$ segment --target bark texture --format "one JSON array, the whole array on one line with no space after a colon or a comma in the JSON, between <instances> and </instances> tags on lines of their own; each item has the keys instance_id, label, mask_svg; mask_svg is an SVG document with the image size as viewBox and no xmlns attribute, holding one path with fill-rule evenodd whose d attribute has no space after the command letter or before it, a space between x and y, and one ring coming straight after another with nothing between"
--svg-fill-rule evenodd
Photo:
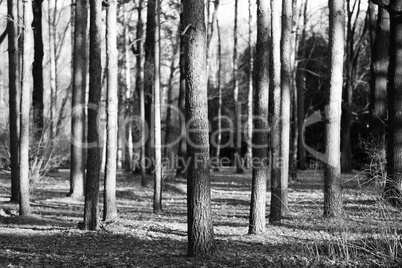
<instances>
[{"instance_id":1,"label":"bark texture","mask_svg":"<svg viewBox=\"0 0 402 268\"><path fill-rule=\"evenodd\" d=\"M211 196L210 184L209 157L209 129L207 105L207 90L206 31L204 9L204 0L183 1L183 19L184 25L189 25L184 35L186 62L185 66L186 74L186 120L188 128L187 143L187 156L190 162L187 173L187 198L188 240L188 248L187 252L188 256L201 256L210 255L214 250L214 235L212 221Z\"/></svg>"}]
</instances>

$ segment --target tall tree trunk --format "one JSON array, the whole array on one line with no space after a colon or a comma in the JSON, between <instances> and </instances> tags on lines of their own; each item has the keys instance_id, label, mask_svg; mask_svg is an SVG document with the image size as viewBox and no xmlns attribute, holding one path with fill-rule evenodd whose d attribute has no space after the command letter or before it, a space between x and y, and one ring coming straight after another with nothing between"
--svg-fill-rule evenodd
<instances>
[{"instance_id":1,"label":"tall tree trunk","mask_svg":"<svg viewBox=\"0 0 402 268\"><path fill-rule=\"evenodd\" d=\"M88 149L87 160L87 172L84 215L84 228L87 230L95 230L99 228L99 219L98 214L100 167L101 163L100 140L99 134L102 133L100 118L101 120L101 93L102 83L101 48L102 10L102 2L97 0L90 0L90 56L89 73L90 77L89 81L88 120L88 144L92 146Z\"/></svg>"},{"instance_id":2,"label":"tall tree trunk","mask_svg":"<svg viewBox=\"0 0 402 268\"><path fill-rule=\"evenodd\" d=\"M71 156L70 179L70 189L69 196L75 198L84 196L85 166L85 152L83 144L86 142L85 133L85 122L86 116L84 106L86 101L87 75L87 37L88 1L86 0L76 2L75 15L74 55L73 64L72 99L71 133L73 142L71 142Z\"/></svg>"},{"instance_id":3,"label":"tall tree trunk","mask_svg":"<svg viewBox=\"0 0 402 268\"><path fill-rule=\"evenodd\" d=\"M56 64L55 59L56 55L55 48L54 44L55 44L56 33L54 25L55 25L55 21L53 21L54 16L52 16L51 10L51 1L48 1L48 35L49 49L50 67L49 65L50 73L50 89L51 95L50 100L50 130L49 134L51 139L53 139L54 133L54 123L55 115L54 111L58 104L54 103L56 91ZM55 1L53 9L57 9L57 1Z\"/></svg>"},{"instance_id":4,"label":"tall tree trunk","mask_svg":"<svg viewBox=\"0 0 402 268\"><path fill-rule=\"evenodd\" d=\"M221 132L222 126L222 122L221 118L222 114L222 105L223 101L222 94L221 77L222 63L222 51L221 32L218 18L217 20L216 18L217 33L218 37L218 67L216 75L217 76L217 80L218 102L218 107L217 118L218 120L216 133L217 131L216 148L216 156L215 154L216 159L220 159L221 141L222 136ZM215 171L219 171L219 166L215 166Z\"/></svg>"},{"instance_id":5,"label":"tall tree trunk","mask_svg":"<svg viewBox=\"0 0 402 268\"><path fill-rule=\"evenodd\" d=\"M160 0L156 0L156 4L155 29L155 37L156 45L155 43L154 72L153 102L154 116L154 148L155 162L154 185L154 190L153 209L154 213L162 212L162 161L161 138L161 112L160 79L160 51L161 47L160 22Z\"/></svg>"},{"instance_id":6,"label":"tall tree trunk","mask_svg":"<svg viewBox=\"0 0 402 268\"><path fill-rule=\"evenodd\" d=\"M34 59L32 71L34 85L33 92L33 101L32 103L34 111L33 116L35 137L38 141L41 137L44 126L44 119L43 117L44 113L43 90L43 54L42 25L42 4L43 0L33 0L32 4L33 12L33 20L32 24L34 37Z\"/></svg>"},{"instance_id":7,"label":"tall tree trunk","mask_svg":"<svg viewBox=\"0 0 402 268\"><path fill-rule=\"evenodd\" d=\"M10 136L11 184L11 202L19 202L19 130L19 125L20 85L19 59L18 38L18 29L16 21L18 20L17 9L17 0L8 0L7 3L8 17L9 19L7 23L8 39L8 52L9 66L8 70L9 84L9 112L10 132Z\"/></svg>"},{"instance_id":8,"label":"tall tree trunk","mask_svg":"<svg viewBox=\"0 0 402 268\"><path fill-rule=\"evenodd\" d=\"M248 22L249 26L248 31L248 41L249 57L248 68L249 66L248 87L248 95L247 112L248 116L247 123L247 136L248 140L246 160L246 165L249 169L251 165L252 155L252 135L253 131L252 127L253 121L252 117L253 115L253 109L252 111L253 105L253 67L254 69L253 62L253 51L251 39L252 35L252 27L251 23L252 23L251 0L248 0L248 9L249 13Z\"/></svg>"},{"instance_id":9,"label":"tall tree trunk","mask_svg":"<svg viewBox=\"0 0 402 268\"><path fill-rule=\"evenodd\" d=\"M341 182L340 139L341 109L342 97L343 75L344 38L344 2L336 0L329 0L329 53L330 60L329 71L330 84L329 93L329 102L326 111L326 133L325 137L326 143L326 159L324 167L324 216L339 216L342 211Z\"/></svg>"},{"instance_id":10,"label":"tall tree trunk","mask_svg":"<svg viewBox=\"0 0 402 268\"><path fill-rule=\"evenodd\" d=\"M137 34L136 32L137 44L136 52L137 54L136 65L137 69L136 86L136 90L139 94L140 112L140 116L142 120L141 131L141 137L142 137L140 153L140 160L141 180L141 184L144 188L146 185L146 172L145 168L146 146L146 131L147 133L145 122L146 124L145 111L145 103L144 80L144 64L143 43L142 39L144 34L142 15L143 5L143 0L139 0L137 12L138 12L137 27Z\"/></svg>"},{"instance_id":11,"label":"tall tree trunk","mask_svg":"<svg viewBox=\"0 0 402 268\"><path fill-rule=\"evenodd\" d=\"M402 64L402 22L400 19L400 14L402 11L402 0L391 1L389 6L390 20L389 70L388 89L388 105L387 158L387 178L384 190L384 198L393 205L402 206L401 184L402 182L402 144L401 140L402 134Z\"/></svg>"},{"instance_id":12,"label":"tall tree trunk","mask_svg":"<svg viewBox=\"0 0 402 268\"><path fill-rule=\"evenodd\" d=\"M236 173L242 173L244 172L241 161L241 149L242 143L241 119L240 115L241 111L241 105L238 101L239 93L238 68L237 44L238 42L237 36L238 26L238 0L235 0L234 28L233 37L234 41L233 54L233 78L234 88L233 90L234 98L233 102L234 106L234 116L235 150L235 159Z\"/></svg>"},{"instance_id":13,"label":"tall tree trunk","mask_svg":"<svg viewBox=\"0 0 402 268\"><path fill-rule=\"evenodd\" d=\"M185 64L186 58L184 48L184 37L182 34L180 42L180 77L179 94L179 98L178 105L181 113L179 118L180 122L180 133L181 137L179 145L179 149L178 153L179 157L179 161L177 173L186 176L185 171L186 173L186 168L184 164L186 159L187 153L186 127L185 116L186 111L185 110L186 85L186 77ZM180 26L181 32L184 32L186 26L183 21L183 14L181 11L180 18ZM181 0L182 5L184 4L184 0Z\"/></svg>"},{"instance_id":14,"label":"tall tree trunk","mask_svg":"<svg viewBox=\"0 0 402 268\"><path fill-rule=\"evenodd\" d=\"M298 146L299 164L299 168L303 169L307 169L307 163L306 150L304 144L304 134L303 129L305 116L304 105L304 101L306 85L306 67L307 63L306 59L307 57L306 48L307 14L308 0L305 0L304 4L303 15L303 28L300 43L299 51L299 55L301 58L301 62L299 62L298 67L296 79L297 87L297 111L298 119L297 117L298 125Z\"/></svg>"},{"instance_id":15,"label":"tall tree trunk","mask_svg":"<svg viewBox=\"0 0 402 268\"><path fill-rule=\"evenodd\" d=\"M104 186L104 202L103 221L109 221L114 219L117 217L116 196L116 171L117 140L117 134L118 128L117 124L118 108L118 86L117 63L118 54L117 47L117 5L116 0L109 0L106 15L106 45L107 75L106 124L107 133L106 148L106 162Z\"/></svg>"},{"instance_id":16,"label":"tall tree trunk","mask_svg":"<svg viewBox=\"0 0 402 268\"><path fill-rule=\"evenodd\" d=\"M204 8L204 0L195 0L193 1L183 1L183 25L190 25L184 33L186 64L186 120L188 128L187 155L189 162L187 173L187 204L188 234L188 248L187 252L188 256L204 256L213 253L214 249L214 235L212 221L209 158L209 129L207 103L206 34Z\"/></svg>"},{"instance_id":17,"label":"tall tree trunk","mask_svg":"<svg viewBox=\"0 0 402 268\"><path fill-rule=\"evenodd\" d=\"M253 153L253 157L259 160L260 166L253 166L252 181L252 186L250 211L249 234L264 233L266 224L265 218L266 204L266 187L268 176L268 119L269 85L270 81L269 74L269 54L270 22L270 5L268 1L262 0L257 0L257 30L256 59L255 63L256 79L254 106L254 133L252 143Z\"/></svg>"},{"instance_id":18,"label":"tall tree trunk","mask_svg":"<svg viewBox=\"0 0 402 268\"><path fill-rule=\"evenodd\" d=\"M145 102L145 118L148 128L148 132L149 134L146 140L146 157L153 158L153 150L154 138L153 133L154 119L152 115L152 106L153 98L152 93L154 77L155 49L155 31L156 27L155 22L155 10L156 0L148 0L147 11L146 36L144 46L145 53L144 74L144 80ZM147 171L149 172L155 167L150 167Z\"/></svg>"},{"instance_id":19,"label":"tall tree trunk","mask_svg":"<svg viewBox=\"0 0 402 268\"><path fill-rule=\"evenodd\" d=\"M270 62L271 67L270 74L270 90L273 96L272 101L273 111L272 120L271 137L272 159L271 184L271 191L270 218L270 223L280 222L282 214L282 196L281 165L283 164L281 160L281 124L280 120L281 110L281 33L281 12L282 8L280 0L271 0L271 40L270 44L271 54Z\"/></svg>"},{"instance_id":20,"label":"tall tree trunk","mask_svg":"<svg viewBox=\"0 0 402 268\"><path fill-rule=\"evenodd\" d=\"M23 28L24 26L22 49L22 57L21 62L22 66L21 79L21 88L20 111L20 132L19 155L19 177L20 181L19 194L19 214L24 216L31 214L30 198L29 171L29 145L30 105L31 72L32 57L33 51L31 21L32 23L32 0L23 0Z\"/></svg>"},{"instance_id":21,"label":"tall tree trunk","mask_svg":"<svg viewBox=\"0 0 402 268\"><path fill-rule=\"evenodd\" d=\"M371 93L371 105L370 109L371 113L370 132L373 138L378 144L385 144L385 124L387 113L387 76L389 61L389 43L390 19L388 11L380 7L378 10L378 15L374 45L374 50L372 54L372 58L373 72L372 77L373 87Z\"/></svg>"}]
</instances>

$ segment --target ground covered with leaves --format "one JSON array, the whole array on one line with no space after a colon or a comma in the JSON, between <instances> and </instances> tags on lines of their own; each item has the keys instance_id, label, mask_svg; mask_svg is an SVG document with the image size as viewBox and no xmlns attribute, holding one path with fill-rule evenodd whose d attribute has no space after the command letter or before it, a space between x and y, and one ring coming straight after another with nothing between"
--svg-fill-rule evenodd
<instances>
[{"instance_id":1,"label":"ground covered with leaves","mask_svg":"<svg viewBox=\"0 0 402 268\"><path fill-rule=\"evenodd\" d=\"M149 187L141 188L139 175L119 173L117 192L119 217L115 222L103 223L100 231L81 231L78 224L83 220L83 200L72 200L66 197L69 187L69 173L62 170L42 179L36 186L32 194L33 217L18 217L18 205L9 203L10 187L9 173L0 172L0 267L402 267L402 212L383 203L380 197L382 188L373 182L368 183L364 175L356 173L343 176L344 217L337 220L323 218L322 170L299 171L297 181L290 186L289 197L291 214L284 219L280 225L267 225L267 232L263 236L247 235L251 184L251 173L238 175L230 168L212 173L212 202L216 252L214 256L207 258L186 258L187 237L186 232L186 183L184 179L177 179L164 183L163 204L164 213L152 214L152 177L149 178ZM270 193L267 193L267 215L269 210Z\"/></svg>"}]
</instances>

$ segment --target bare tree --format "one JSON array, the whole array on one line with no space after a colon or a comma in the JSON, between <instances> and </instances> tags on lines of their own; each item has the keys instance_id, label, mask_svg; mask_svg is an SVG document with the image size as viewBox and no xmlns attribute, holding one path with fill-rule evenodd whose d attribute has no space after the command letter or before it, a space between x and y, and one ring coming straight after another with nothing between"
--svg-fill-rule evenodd
<instances>
[{"instance_id":1,"label":"bare tree","mask_svg":"<svg viewBox=\"0 0 402 268\"><path fill-rule=\"evenodd\" d=\"M329 101L326 110L326 133L325 137L326 143L326 154L327 158L324 167L324 216L339 216L342 211L341 183L340 136L341 112L343 77L344 36L344 2L336 0L329 0L329 56L330 60L329 65Z\"/></svg>"},{"instance_id":2,"label":"bare tree","mask_svg":"<svg viewBox=\"0 0 402 268\"><path fill-rule=\"evenodd\" d=\"M251 4L251 0L249 0L248 5L249 16L248 17L248 40L249 58L248 65L249 69L248 84L248 93L247 112L248 116L247 123L247 138L251 143L252 140L252 126L253 122L252 118L253 112L253 68L254 66L253 57L252 36L252 17ZM252 145L249 143L247 147L246 165L249 168L251 164L252 154Z\"/></svg>"},{"instance_id":3,"label":"bare tree","mask_svg":"<svg viewBox=\"0 0 402 268\"><path fill-rule=\"evenodd\" d=\"M100 148L101 144L99 135L102 131L100 121L102 77L101 54L102 3L101 1L95 0L90 0L90 38L89 73L90 77L89 82L88 117L88 143L92 147L88 149L87 160L87 172L84 213L84 228L87 230L95 230L99 228L98 204L99 200L99 186L101 159L101 152Z\"/></svg>"},{"instance_id":4,"label":"bare tree","mask_svg":"<svg viewBox=\"0 0 402 268\"><path fill-rule=\"evenodd\" d=\"M118 87L117 64L118 53L117 52L117 5L116 0L109 0L106 15L106 44L107 76L106 111L106 127L107 131L106 150L106 162L104 184L104 203L103 220L106 221L112 220L117 217L116 196L116 167L117 145L118 147L117 137L118 125L117 127L118 105Z\"/></svg>"},{"instance_id":5,"label":"bare tree","mask_svg":"<svg viewBox=\"0 0 402 268\"><path fill-rule=\"evenodd\" d=\"M33 38L31 25L32 19L32 0L22 0L23 8L23 28L24 26L22 49L22 57L21 61L22 65L21 78L21 88L20 111L20 131L19 154L19 178L20 182L19 193L20 198L19 201L20 206L19 211L19 215L30 215L31 213L29 186L29 146L30 102L31 74L31 70L33 47L32 38Z\"/></svg>"},{"instance_id":6,"label":"bare tree","mask_svg":"<svg viewBox=\"0 0 402 268\"><path fill-rule=\"evenodd\" d=\"M85 160L85 154L84 147L82 146L85 141L85 123L86 119L84 107L87 83L87 28L88 10L89 6L87 0L76 1L75 12L75 23L74 46L73 72L72 91L72 103L71 130L72 139L76 142L71 142L71 155L70 178L70 191L68 195L75 198L84 196Z\"/></svg>"},{"instance_id":7,"label":"bare tree","mask_svg":"<svg viewBox=\"0 0 402 268\"><path fill-rule=\"evenodd\" d=\"M206 31L204 10L205 10L204 0L196 0L192 1L183 1L183 25L190 25L185 29L184 38L186 61L186 120L188 128L187 143L187 155L189 162L187 173L187 204L188 234L188 248L187 252L188 256L203 256L211 254L214 250L214 236L212 220L209 160L209 130L207 100L207 90Z\"/></svg>"},{"instance_id":8,"label":"bare tree","mask_svg":"<svg viewBox=\"0 0 402 268\"><path fill-rule=\"evenodd\" d=\"M8 69L9 87L9 111L10 133L10 155L11 165L10 163L11 171L11 202L18 202L19 198L19 124L20 85L19 81L20 77L19 66L18 31L18 26L17 5L15 0L8 0L7 3L8 17L9 19L7 23L8 41L8 53L9 65Z\"/></svg>"},{"instance_id":9,"label":"bare tree","mask_svg":"<svg viewBox=\"0 0 402 268\"><path fill-rule=\"evenodd\" d=\"M264 233L266 223L265 219L266 203L266 187L268 176L268 147L269 143L268 138L268 117L269 85L270 81L269 74L269 39L271 34L270 23L270 6L269 1L257 0L257 30L256 59L255 63L256 81L254 103L254 130L252 142L253 157L259 160L260 166L253 167L252 180L252 186L250 211L249 234Z\"/></svg>"}]
</instances>

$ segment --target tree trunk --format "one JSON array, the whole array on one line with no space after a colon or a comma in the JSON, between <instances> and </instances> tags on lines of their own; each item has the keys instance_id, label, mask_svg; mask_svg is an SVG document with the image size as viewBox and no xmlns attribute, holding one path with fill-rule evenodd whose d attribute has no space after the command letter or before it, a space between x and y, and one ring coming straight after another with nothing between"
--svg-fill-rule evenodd
<instances>
[{"instance_id":1,"label":"tree trunk","mask_svg":"<svg viewBox=\"0 0 402 268\"><path fill-rule=\"evenodd\" d=\"M385 131L386 125L385 125L387 114L387 76L389 61L389 43L390 19L388 11L382 8L378 8L378 20L376 28L376 37L374 43L374 50L372 54L373 73L372 76L373 87L371 93L371 105L370 109L371 113L370 132L374 140L378 144L385 144Z\"/></svg>"},{"instance_id":2,"label":"tree trunk","mask_svg":"<svg viewBox=\"0 0 402 268\"><path fill-rule=\"evenodd\" d=\"M148 128L148 132L149 134L146 140L146 157L153 158L153 148L154 143L153 128L154 125L152 113L152 106L153 98L152 93L154 77L155 49L155 31L156 27L155 22L155 5L156 0L148 0L147 11L146 36L144 46L145 53L144 74L144 81L145 103L145 118ZM147 171L149 172L155 168L151 166Z\"/></svg>"},{"instance_id":3,"label":"tree trunk","mask_svg":"<svg viewBox=\"0 0 402 268\"><path fill-rule=\"evenodd\" d=\"M54 133L54 123L55 115L54 111L57 106L57 103L54 103L56 91L56 64L55 59L56 55L55 48L55 43L56 33L54 25L55 25L55 21L53 21L54 16L52 16L51 10L51 1L48 1L48 32L49 52L50 64L49 68L50 70L49 74L50 80L50 90L51 94L50 101L50 131L49 133L50 139L53 139ZM57 9L57 0L54 4L54 9Z\"/></svg>"},{"instance_id":4,"label":"tree trunk","mask_svg":"<svg viewBox=\"0 0 402 268\"><path fill-rule=\"evenodd\" d=\"M258 160L259 166L253 166L251 199L250 210L249 234L257 234L265 232L266 220L265 222L266 200L266 188L268 176L268 168L269 164L268 157L268 108L269 92L268 90L270 81L269 74L269 53L270 23L270 6L269 1L257 0L257 30L256 59L255 63L256 81L254 105L254 133L252 141L253 157Z\"/></svg>"},{"instance_id":5,"label":"tree trunk","mask_svg":"<svg viewBox=\"0 0 402 268\"><path fill-rule=\"evenodd\" d=\"M207 87L206 34L204 7L204 0L195 0L193 1L183 1L183 25L190 25L184 33L186 64L186 86L187 90L186 95L186 120L188 128L187 150L187 155L189 162L189 166L187 172L187 204L188 234L188 256L203 256L212 254L214 250L214 235L212 221L209 158L209 130L207 100Z\"/></svg>"},{"instance_id":6,"label":"tree trunk","mask_svg":"<svg viewBox=\"0 0 402 268\"><path fill-rule=\"evenodd\" d=\"M243 173L244 171L241 161L241 148L242 144L241 118L240 116L241 112L241 105L238 101L239 91L238 68L237 44L238 42L237 36L238 26L238 0L235 0L234 30L233 37L234 38L233 57L233 70L234 92L234 122L235 144L235 159L236 173Z\"/></svg>"},{"instance_id":7,"label":"tree trunk","mask_svg":"<svg viewBox=\"0 0 402 268\"><path fill-rule=\"evenodd\" d=\"M155 163L154 186L153 212L156 213L162 212L162 161L161 138L161 108L160 85L160 50L161 46L160 23L160 0L156 0L156 16L152 19L155 19L155 42L154 73L153 101L154 117L154 147Z\"/></svg>"},{"instance_id":8,"label":"tree trunk","mask_svg":"<svg viewBox=\"0 0 402 268\"><path fill-rule=\"evenodd\" d=\"M308 0L305 0L303 14L303 28L300 43L299 51L299 55L301 58L301 62L299 62L298 67L296 78L297 88L297 111L298 119L297 117L298 125L298 146L299 164L299 168L303 169L307 169L307 163L306 150L304 144L304 135L303 128L305 116L304 105L304 98L306 86L306 73L305 71L307 63L306 58L306 35L307 15Z\"/></svg>"},{"instance_id":9,"label":"tree trunk","mask_svg":"<svg viewBox=\"0 0 402 268\"><path fill-rule=\"evenodd\" d=\"M281 10L282 8L280 0L271 0L271 43L270 41L271 57L270 62L271 64L270 87L273 97L272 102L273 109L271 133L272 160L271 187L270 223L280 222L282 214L282 194L281 165L283 164L281 160L281 124L280 120L281 110L281 34Z\"/></svg>"},{"instance_id":10,"label":"tree trunk","mask_svg":"<svg viewBox=\"0 0 402 268\"><path fill-rule=\"evenodd\" d=\"M340 130L343 76L344 37L344 2L336 0L329 0L329 8L330 12L329 17L329 55L330 59L329 72L330 83L329 94L329 103L326 109L326 133L325 137L326 143L326 159L324 167L324 216L340 216L342 209L341 185L340 146Z\"/></svg>"},{"instance_id":11,"label":"tree trunk","mask_svg":"<svg viewBox=\"0 0 402 268\"><path fill-rule=\"evenodd\" d=\"M106 44L107 76L106 123L107 134L106 137L106 163L104 183L104 202L103 221L109 221L114 219L117 217L116 196L116 171L117 140L117 134L118 128L117 124L118 110L118 86L117 63L118 56L117 45L117 5L116 0L109 0L106 15Z\"/></svg>"},{"instance_id":12,"label":"tree trunk","mask_svg":"<svg viewBox=\"0 0 402 268\"><path fill-rule=\"evenodd\" d=\"M70 189L69 196L75 198L84 196L85 174L85 151L83 146L86 141L85 134L85 121L86 117L85 110L87 79L87 35L88 1L86 0L76 2L75 15L74 55L73 64L72 99L72 108L71 125L71 133L73 142L71 142L71 156L70 179Z\"/></svg>"},{"instance_id":13,"label":"tree trunk","mask_svg":"<svg viewBox=\"0 0 402 268\"><path fill-rule=\"evenodd\" d=\"M401 141L402 133L402 64L402 22L400 19L400 14L402 11L402 0L397 0L390 3L389 9L390 17L390 33L389 60L388 99L388 105L387 158L387 178L384 190L384 198L393 205L402 206L401 184L402 182L402 145Z\"/></svg>"},{"instance_id":14,"label":"tree trunk","mask_svg":"<svg viewBox=\"0 0 402 268\"><path fill-rule=\"evenodd\" d=\"M102 2L97 0L90 0L90 56L89 73L90 77L89 81L88 120L88 145L91 147L88 149L87 160L87 172L84 215L84 228L87 230L95 230L99 228L99 219L98 214L100 167L101 163L100 140L100 133L102 133L100 118L101 120L101 101L102 75L101 56Z\"/></svg>"},{"instance_id":15,"label":"tree trunk","mask_svg":"<svg viewBox=\"0 0 402 268\"><path fill-rule=\"evenodd\" d=\"M251 167L252 153L252 135L253 129L252 131L253 118L252 120L253 112L253 70L253 51L251 39L252 35L252 27L251 23L252 23L251 0L249 0L248 5L249 15L248 22L249 26L248 31L248 41L249 57L248 68L249 66L248 87L248 95L247 112L248 116L247 123L247 137L248 141L246 159L246 167L249 168Z\"/></svg>"},{"instance_id":16,"label":"tree trunk","mask_svg":"<svg viewBox=\"0 0 402 268\"><path fill-rule=\"evenodd\" d=\"M219 160L220 159L221 141L222 133L221 135L222 123L221 117L222 115L222 101L223 103L222 96L221 76L222 64L222 50L221 33L220 28L219 21L220 20L216 19L217 32L218 38L218 67L216 75L217 77L217 85L216 85L218 93L218 109L217 118L218 120L216 133L217 131L216 148L216 153L215 157ZM219 166L215 166L215 171L219 171Z\"/></svg>"},{"instance_id":17,"label":"tree trunk","mask_svg":"<svg viewBox=\"0 0 402 268\"><path fill-rule=\"evenodd\" d=\"M34 39L34 59L32 71L34 85L33 92L33 113L34 131L36 140L40 140L44 126L44 119L43 117L44 113L43 90L43 54L42 25L42 4L43 0L33 0L32 4L33 12L33 20L32 24Z\"/></svg>"},{"instance_id":18,"label":"tree trunk","mask_svg":"<svg viewBox=\"0 0 402 268\"><path fill-rule=\"evenodd\" d=\"M30 105L31 74L32 55L33 51L31 21L32 23L32 0L23 0L23 28L24 26L22 49L22 57L21 62L22 66L21 79L21 88L20 111L20 132L19 155L19 177L20 181L19 194L19 214L24 216L31 214L30 197L29 164L29 145Z\"/></svg>"},{"instance_id":19,"label":"tree trunk","mask_svg":"<svg viewBox=\"0 0 402 268\"><path fill-rule=\"evenodd\" d=\"M19 125L20 85L20 76L19 67L18 30L16 22L17 18L17 1L13 0L8 0L7 5L8 15L9 19L7 23L8 39L8 52L9 66L8 70L9 86L9 107L10 137L11 182L11 202L19 202L19 130Z\"/></svg>"}]
</instances>

